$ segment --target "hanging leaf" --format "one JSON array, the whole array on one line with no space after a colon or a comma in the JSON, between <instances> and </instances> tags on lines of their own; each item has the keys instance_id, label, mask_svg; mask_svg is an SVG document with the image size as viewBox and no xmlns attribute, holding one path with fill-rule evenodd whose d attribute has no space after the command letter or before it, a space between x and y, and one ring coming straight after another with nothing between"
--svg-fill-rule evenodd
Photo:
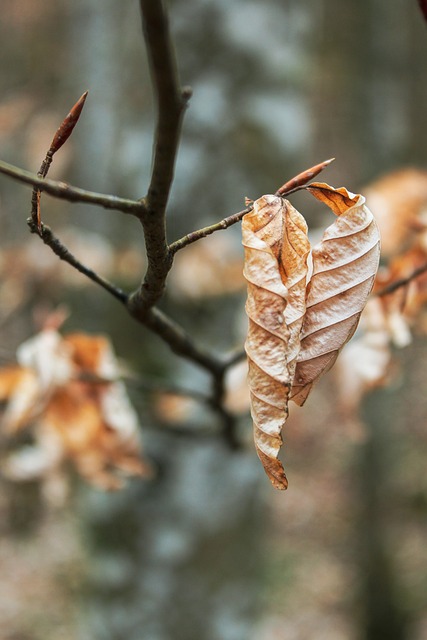
<instances>
[{"instance_id":1,"label":"hanging leaf","mask_svg":"<svg viewBox=\"0 0 427 640\"><path fill-rule=\"evenodd\" d=\"M372 287L379 261L379 231L362 195L353 195L344 188L336 189L324 183L313 183L307 189L319 200L326 203L337 216L337 220L325 231L321 242L312 250L312 275L308 283L308 258L310 249L305 219L289 202L276 195L265 195L254 202L252 211L243 217L242 226L245 261L244 273L248 288L246 309L249 320L249 330L245 346L249 365L248 377L251 400L251 412L254 424L254 439L257 453L273 485L280 489L287 489L288 481L278 456L282 441L282 430L287 418L289 398L301 406L318 378L333 365L340 350L353 334Z\"/></svg>"},{"instance_id":2,"label":"hanging leaf","mask_svg":"<svg viewBox=\"0 0 427 640\"><path fill-rule=\"evenodd\" d=\"M290 398L299 405L303 405L313 385L323 373L332 367L341 349L353 334L372 288L379 261L380 243L379 232L372 214L366 206L364 196L351 194L344 188L335 189L324 183L314 183L307 188L319 200L327 204L338 217L332 225L327 228L320 243L314 247L312 252L313 270L311 280L307 289L307 308L301 332L301 346Z\"/></svg>"},{"instance_id":3,"label":"hanging leaf","mask_svg":"<svg viewBox=\"0 0 427 640\"><path fill-rule=\"evenodd\" d=\"M244 275L248 284L248 296L246 308L249 319L249 331L245 346L249 363L249 384L251 396L251 410L254 423L254 437L257 453L273 485L284 490L287 486L287 479L278 455L282 442L281 432L288 414L288 399L300 346L299 337L305 310L305 292L309 246L305 220L287 201L277 196L267 195L254 202L253 210L244 216L242 226L245 261Z\"/></svg>"}]
</instances>

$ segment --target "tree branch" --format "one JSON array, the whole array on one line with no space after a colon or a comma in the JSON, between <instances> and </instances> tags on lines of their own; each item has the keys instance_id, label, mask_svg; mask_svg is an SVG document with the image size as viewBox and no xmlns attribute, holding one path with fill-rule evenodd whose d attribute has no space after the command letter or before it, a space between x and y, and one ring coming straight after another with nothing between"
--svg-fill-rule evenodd
<instances>
[{"instance_id":1,"label":"tree branch","mask_svg":"<svg viewBox=\"0 0 427 640\"><path fill-rule=\"evenodd\" d=\"M149 63L158 111L155 139L152 174L147 194L142 200L144 207L140 218L144 231L148 265L142 286L132 294L134 308L148 308L156 303L163 294L167 275L172 265L172 257L167 246L165 215L174 173L175 162L178 148L183 114L191 94L190 88L180 88L179 79L167 17L162 0L140 0L143 30L147 46Z\"/></svg>"},{"instance_id":2,"label":"tree branch","mask_svg":"<svg viewBox=\"0 0 427 640\"><path fill-rule=\"evenodd\" d=\"M72 202L82 202L93 205L97 205L107 209L120 211L124 213L140 216L144 210L144 205L141 201L124 199L117 196L88 191L71 185L65 182L52 180L40 177L36 174L17 167L0 160L0 172L10 177L15 180L37 187L39 190L57 198L66 200Z\"/></svg>"},{"instance_id":3,"label":"tree branch","mask_svg":"<svg viewBox=\"0 0 427 640\"><path fill-rule=\"evenodd\" d=\"M219 230L225 229L239 221L252 209L251 205L217 223L189 234L168 246L166 232L166 211L173 179L183 116L192 90L188 88L181 88L163 0L139 0L150 69L157 107L157 119L153 157L153 168L146 196L136 201L84 190L66 183L47 179L46 174L53 154L61 146L76 124L86 97L85 93L61 125L53 141L39 176L0 161L0 171L16 180L32 185L34 189L32 216L29 221L31 231L38 234L56 255L102 287L122 303L132 316L167 343L173 352L200 366L211 374L212 392L203 399L222 420L224 437L231 446L236 447L236 417L224 407L226 370L242 357L239 353L224 359L198 345L186 331L155 306L164 291L166 279L176 252L186 246ZM40 192L72 202L82 202L135 215L143 226L148 263L144 279L139 288L129 296L120 289L80 263L40 220ZM305 183L331 162L327 161L298 175L279 189L275 195L284 196L305 187Z\"/></svg>"},{"instance_id":4,"label":"tree branch","mask_svg":"<svg viewBox=\"0 0 427 640\"><path fill-rule=\"evenodd\" d=\"M169 252L173 255L181 249L199 240L208 236L217 231L226 229L241 220L245 214L251 211L252 206L248 206L243 210L229 216L214 224L198 230L191 232L178 240L175 241L169 245Z\"/></svg>"},{"instance_id":5,"label":"tree branch","mask_svg":"<svg viewBox=\"0 0 427 640\"><path fill-rule=\"evenodd\" d=\"M245 209L227 217L217 223L190 233L180 239L175 241L169 245L169 252L173 255L181 249L217 231L228 228L242 219L244 215L252 210L252 206L250 203ZM279 188L274 194L281 197L288 196L298 191L306 188L308 182L324 170L330 163L334 161L334 157L316 165L298 174Z\"/></svg>"}]
</instances>

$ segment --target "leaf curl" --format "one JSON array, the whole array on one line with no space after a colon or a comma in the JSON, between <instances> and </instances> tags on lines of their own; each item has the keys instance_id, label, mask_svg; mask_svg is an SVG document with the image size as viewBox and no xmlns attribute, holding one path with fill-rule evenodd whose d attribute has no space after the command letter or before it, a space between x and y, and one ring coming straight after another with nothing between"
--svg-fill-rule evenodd
<instances>
[{"instance_id":1,"label":"leaf curl","mask_svg":"<svg viewBox=\"0 0 427 640\"><path fill-rule=\"evenodd\" d=\"M282 430L289 414L288 405L290 398L300 405L304 403L317 379L333 365L341 349L354 333L373 284L379 261L379 231L362 195L351 194L344 188L335 189L324 183L312 183L307 189L318 199L328 205L337 216L336 221L324 232L322 241L312 249L312 273L308 278L308 262L310 247L305 219L288 201L276 195L263 196L254 202L252 211L243 217L242 228L245 257L244 275L248 286L246 310L249 320L249 330L245 346L249 365L248 376L256 451L272 484L278 489L287 489L288 481L278 456L282 442Z\"/></svg>"},{"instance_id":2,"label":"leaf curl","mask_svg":"<svg viewBox=\"0 0 427 640\"><path fill-rule=\"evenodd\" d=\"M365 197L348 192L345 188L335 189L325 183L314 183L307 188L319 200L327 204L338 217L333 224L326 229L320 243L312 249L313 270L310 282L307 288L307 307L301 334L301 346L290 398L299 405L303 405L308 396L313 385L323 373L331 368L344 344L351 338L357 326L361 314L373 285L379 262L380 240L378 228L372 214L365 204Z\"/></svg>"},{"instance_id":3,"label":"leaf curl","mask_svg":"<svg viewBox=\"0 0 427 640\"><path fill-rule=\"evenodd\" d=\"M248 284L248 296L246 308L249 319L249 331L245 346L249 364L249 384L251 395L251 411L254 423L254 437L257 453L273 485L281 489L287 488L287 480L282 463L277 459L282 442L281 432L288 415L288 400L300 345L300 333L305 310L305 293L309 247L305 220L288 201L276 196L266 195L254 202L253 210L244 216L242 226L245 261L244 275Z\"/></svg>"}]
</instances>

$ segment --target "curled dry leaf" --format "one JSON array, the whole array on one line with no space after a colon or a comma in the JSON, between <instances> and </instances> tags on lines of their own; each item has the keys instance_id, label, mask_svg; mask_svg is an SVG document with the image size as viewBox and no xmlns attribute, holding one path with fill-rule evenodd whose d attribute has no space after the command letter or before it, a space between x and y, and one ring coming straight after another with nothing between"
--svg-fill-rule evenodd
<instances>
[{"instance_id":1,"label":"curled dry leaf","mask_svg":"<svg viewBox=\"0 0 427 640\"><path fill-rule=\"evenodd\" d=\"M356 329L361 313L372 289L379 262L380 246L379 232L372 214L365 204L364 196L349 193L345 188L335 189L324 183L314 183L307 189L319 200L326 203L337 216L336 221L326 230L320 243L312 249L313 272L307 290L307 308L301 332L301 346L291 394L292 399L300 406L304 403L313 385L321 375L332 367L342 347L351 337Z\"/></svg>"},{"instance_id":2,"label":"curled dry leaf","mask_svg":"<svg viewBox=\"0 0 427 640\"><path fill-rule=\"evenodd\" d=\"M312 250L312 275L308 283L308 262L310 247L305 219L289 202L277 196L266 195L256 200L252 211L244 216L242 226L245 261L244 273L248 286L247 310L249 329L246 344L249 366L249 383L256 450L273 485L281 490L287 488L287 479L278 456L282 441L281 432L288 415L288 400L293 399L299 406L304 403L314 383L334 363L339 352L355 331L361 312L371 291L379 260L379 233L371 213L366 206L364 197L349 193L345 188L335 189L323 183L316 183L307 188L315 197L327 204L337 216L337 220L325 232L321 242Z\"/></svg>"},{"instance_id":3,"label":"curled dry leaf","mask_svg":"<svg viewBox=\"0 0 427 640\"><path fill-rule=\"evenodd\" d=\"M246 310L249 317L249 331L245 346L249 363L249 383L251 398L251 411L254 423L254 435L256 450L273 485L284 490L287 486L287 479L278 455L282 442L281 431L288 415L288 400L299 350L299 337L305 309L305 293L309 245L305 220L288 202L277 196L265 196L255 201L253 211L244 216L242 226L245 255L244 275L248 284L248 296Z\"/></svg>"}]
</instances>

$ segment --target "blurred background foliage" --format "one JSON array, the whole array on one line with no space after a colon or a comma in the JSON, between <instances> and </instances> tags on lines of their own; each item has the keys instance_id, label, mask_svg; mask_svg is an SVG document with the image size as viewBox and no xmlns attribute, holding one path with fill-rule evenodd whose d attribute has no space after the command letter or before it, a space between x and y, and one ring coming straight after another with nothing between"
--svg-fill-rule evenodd
<instances>
[{"instance_id":1,"label":"blurred background foliage","mask_svg":"<svg viewBox=\"0 0 427 640\"><path fill-rule=\"evenodd\" d=\"M366 396L358 416L338 410L333 374L321 383L302 412L297 410L287 426L285 459L290 485L287 494L276 493L270 486L251 448L250 419L244 411L240 427L244 450L232 453L218 436L185 434L180 427L216 430L215 417L197 405L130 390L140 416L145 449L158 468L156 481L134 481L119 494L104 494L73 481L69 497L53 507L36 482L20 486L2 480L0 500L1 528L0 636L5 640L113 640L323 640L421 640L427 636L427 487L424 470L427 452L425 342L422 331L396 357L398 372L391 385ZM170 14L182 82L195 90L185 120L168 218L169 240L242 209L245 198L273 191L297 172L330 156L336 157L324 180L356 191L383 174L407 166L426 167L427 35L416 1L398 0L265 0L170 0ZM83 90L90 90L84 113L73 136L55 159L49 176L92 190L134 197L143 196L150 174L154 108L137 0L82 0L35 3L31 0L3 0L0 28L0 154L3 159L36 172L59 123ZM1 362L13 361L16 346L38 330L48 312L65 303L71 312L63 329L109 334L120 358L159 387L181 381L184 387L203 391L208 382L203 372L175 358L163 344L132 321L112 299L63 265L26 231L31 190L1 178ZM237 226L195 246L178 257L163 306L205 344L220 351L242 348L245 328L240 239ZM127 289L137 287L144 267L143 242L138 222L114 212L42 198L43 217L80 257ZM320 224L318 208L300 193L293 200L314 227ZM230 406L246 407L238 372L230 383Z\"/></svg>"}]
</instances>

